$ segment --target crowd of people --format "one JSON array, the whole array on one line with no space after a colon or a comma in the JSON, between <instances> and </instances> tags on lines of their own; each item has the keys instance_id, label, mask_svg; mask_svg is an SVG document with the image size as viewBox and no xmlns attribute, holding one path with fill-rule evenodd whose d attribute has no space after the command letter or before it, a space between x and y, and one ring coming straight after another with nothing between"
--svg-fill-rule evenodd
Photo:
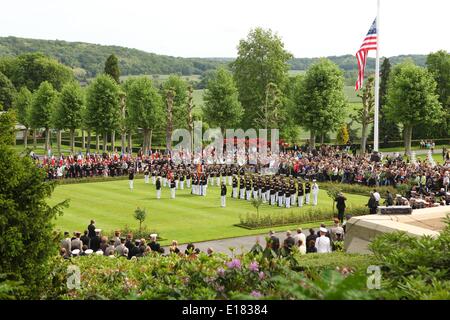
<instances>
[{"instance_id":1,"label":"crowd of people","mask_svg":"<svg viewBox=\"0 0 450 320\"><path fill-rule=\"evenodd\" d=\"M143 238L135 239L131 233L123 237L120 231L116 231L112 239L102 234L102 230L97 228L93 219L91 222L82 235L80 231L75 231L72 236L66 231L60 245L60 254L64 259L68 259L80 256L98 255L113 258L119 258L134 259L148 255L153 253L162 255L175 254L192 258L196 258L202 251L192 243L188 243L184 251L180 249L178 242L174 239L170 246L166 249L159 244L157 240L157 234L151 234L148 241ZM285 239L281 241L274 231L270 231L266 239L265 249L262 247L258 237L255 244L250 250L251 253L259 253L270 252L271 255L281 255L285 256L291 254L296 246L300 254L313 253L327 253L335 251L342 251L344 237L346 226L346 221L352 217L347 214L345 222L341 223L338 219L334 219L334 225L328 228L322 223L317 231L311 228L308 235L304 234L301 228L298 228L295 234L287 230ZM208 247L205 252L209 257L215 253L214 248Z\"/></svg>"},{"instance_id":2,"label":"crowd of people","mask_svg":"<svg viewBox=\"0 0 450 320\"><path fill-rule=\"evenodd\" d=\"M115 153L109 154L83 154L36 159L36 164L46 169L48 179L87 178L97 176L129 176L131 191L135 174L144 174L145 182L155 184L158 198L162 187L171 187L171 197L174 198L177 189L191 188L192 195L206 195L208 185L221 186L221 195L227 192L227 185L232 187L231 197L245 199L258 198L272 205L288 207L296 205L300 206L309 202L310 193L313 197L312 204L317 204L318 182L335 182L365 185L373 187L382 186L396 186L404 184L414 185L413 192L406 200L416 199L421 201L411 201L418 206L430 206L447 201L450 184L450 165L449 152L446 148L445 162L439 165L420 160L413 162L398 154L381 157L381 155L352 155L345 149L333 146L323 145L316 149L303 148L283 152L269 161L258 160L255 164L248 164L250 155L247 152L247 163L234 163L224 158L204 157L197 161L176 161L168 154L164 154L157 151L144 155L140 152L135 156ZM399 201L396 195L394 201ZM193 156L188 160L195 160Z\"/></svg>"}]
</instances>

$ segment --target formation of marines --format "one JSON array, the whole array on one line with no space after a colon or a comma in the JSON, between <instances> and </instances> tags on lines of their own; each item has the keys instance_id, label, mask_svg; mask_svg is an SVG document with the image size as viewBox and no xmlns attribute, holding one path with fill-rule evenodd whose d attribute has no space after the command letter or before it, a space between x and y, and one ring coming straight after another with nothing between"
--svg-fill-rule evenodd
<instances>
[{"instance_id":1,"label":"formation of marines","mask_svg":"<svg viewBox=\"0 0 450 320\"><path fill-rule=\"evenodd\" d=\"M209 165L205 166L195 165L186 165L182 164L177 166L163 165L149 165L144 168L144 175L145 183L149 183L151 178L152 183L156 185L157 195L159 199L162 187L169 187L171 191L171 198L175 198L176 190L186 188L191 189L191 194L202 196L206 196L208 186L212 186L216 185L221 187L221 206L225 208L225 199L227 192L227 185L232 187L231 198L240 199L249 201L252 199L261 199L263 203L267 203L273 206L290 208L292 206L296 206L301 207L305 204L317 205L318 199L319 187L315 179L299 178L279 174L269 175L263 175L259 173L251 172L246 167L233 165Z\"/></svg>"}]
</instances>

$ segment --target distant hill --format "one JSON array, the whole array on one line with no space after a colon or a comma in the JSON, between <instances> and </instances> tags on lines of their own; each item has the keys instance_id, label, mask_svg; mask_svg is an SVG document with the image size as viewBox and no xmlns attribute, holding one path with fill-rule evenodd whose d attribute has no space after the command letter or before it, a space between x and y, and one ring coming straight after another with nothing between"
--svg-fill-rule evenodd
<instances>
[{"instance_id":1,"label":"distant hill","mask_svg":"<svg viewBox=\"0 0 450 320\"><path fill-rule=\"evenodd\" d=\"M214 69L221 65L233 62L234 58L187 58L167 56L119 46L109 46L79 42L70 42L58 40L42 40L13 37L0 37L0 56L14 56L29 52L41 52L55 58L64 64L73 68L78 80L89 78L103 71L104 63L109 55L113 53L119 58L122 75L161 74L168 74L177 73L183 75L198 75L208 70ZM357 69L356 58L352 55L326 57L340 66L344 70L347 83L352 83L356 79ZM305 70L319 58L295 58L290 61L292 70ZM394 65L410 57L417 65L425 66L426 55L404 55L389 58ZM375 67L375 59L369 57L367 68L371 72Z\"/></svg>"}]
</instances>

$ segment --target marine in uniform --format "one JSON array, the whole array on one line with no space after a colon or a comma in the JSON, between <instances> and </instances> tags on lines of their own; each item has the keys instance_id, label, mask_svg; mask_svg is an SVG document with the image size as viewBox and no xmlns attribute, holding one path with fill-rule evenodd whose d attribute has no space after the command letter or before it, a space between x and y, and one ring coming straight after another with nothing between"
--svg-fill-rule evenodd
<instances>
[{"instance_id":1,"label":"marine in uniform","mask_svg":"<svg viewBox=\"0 0 450 320\"><path fill-rule=\"evenodd\" d=\"M311 187L310 183L308 179L306 179L305 188L305 200L306 198L305 204L309 205L310 203L310 199Z\"/></svg>"},{"instance_id":2,"label":"marine in uniform","mask_svg":"<svg viewBox=\"0 0 450 320\"><path fill-rule=\"evenodd\" d=\"M226 198L227 188L224 182L222 182L221 185L221 207L225 207L226 205Z\"/></svg>"}]
</instances>

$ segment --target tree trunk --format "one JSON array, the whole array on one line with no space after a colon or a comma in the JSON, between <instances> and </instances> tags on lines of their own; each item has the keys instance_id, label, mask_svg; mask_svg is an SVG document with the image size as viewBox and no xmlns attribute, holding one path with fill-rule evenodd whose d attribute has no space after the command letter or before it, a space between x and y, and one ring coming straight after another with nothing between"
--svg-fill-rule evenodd
<instances>
[{"instance_id":1,"label":"tree trunk","mask_svg":"<svg viewBox=\"0 0 450 320\"><path fill-rule=\"evenodd\" d=\"M57 149L59 154L61 154L61 130L57 130L56 134L57 142Z\"/></svg>"},{"instance_id":2,"label":"tree trunk","mask_svg":"<svg viewBox=\"0 0 450 320\"><path fill-rule=\"evenodd\" d=\"M153 129L150 129L149 134L148 144L150 152L152 149L152 137Z\"/></svg>"},{"instance_id":3,"label":"tree trunk","mask_svg":"<svg viewBox=\"0 0 450 320\"><path fill-rule=\"evenodd\" d=\"M321 145L324 143L324 138L325 134L322 133L321 136L321 143L320 141Z\"/></svg>"},{"instance_id":4,"label":"tree trunk","mask_svg":"<svg viewBox=\"0 0 450 320\"><path fill-rule=\"evenodd\" d=\"M33 148L36 149L37 145L37 134L36 129L33 129Z\"/></svg>"},{"instance_id":5,"label":"tree trunk","mask_svg":"<svg viewBox=\"0 0 450 320\"><path fill-rule=\"evenodd\" d=\"M123 154L125 153L126 137L126 132L122 131L121 136L121 153Z\"/></svg>"},{"instance_id":6,"label":"tree trunk","mask_svg":"<svg viewBox=\"0 0 450 320\"><path fill-rule=\"evenodd\" d=\"M50 135L50 131L47 127L45 130L45 149L46 155L48 155L49 147Z\"/></svg>"},{"instance_id":7,"label":"tree trunk","mask_svg":"<svg viewBox=\"0 0 450 320\"><path fill-rule=\"evenodd\" d=\"M107 153L108 149L107 146L108 140L108 136L107 132L104 132L103 137L103 152Z\"/></svg>"},{"instance_id":8,"label":"tree trunk","mask_svg":"<svg viewBox=\"0 0 450 320\"><path fill-rule=\"evenodd\" d=\"M365 124L363 124L362 127L361 145L361 147L360 154L363 155L366 153L367 135L367 125Z\"/></svg>"},{"instance_id":9,"label":"tree trunk","mask_svg":"<svg viewBox=\"0 0 450 320\"><path fill-rule=\"evenodd\" d=\"M87 141L87 145L86 152L89 153L90 153L91 141L91 132L89 129L87 133L88 134Z\"/></svg>"},{"instance_id":10,"label":"tree trunk","mask_svg":"<svg viewBox=\"0 0 450 320\"><path fill-rule=\"evenodd\" d=\"M85 150L86 146L85 134L85 130L80 131L82 132L82 147L81 145L82 150Z\"/></svg>"},{"instance_id":11,"label":"tree trunk","mask_svg":"<svg viewBox=\"0 0 450 320\"><path fill-rule=\"evenodd\" d=\"M75 131L74 129L70 129L70 148L72 153L74 153L74 134L75 136L74 131Z\"/></svg>"},{"instance_id":12,"label":"tree trunk","mask_svg":"<svg viewBox=\"0 0 450 320\"><path fill-rule=\"evenodd\" d=\"M25 128L24 137L24 148L27 148L28 144L28 128Z\"/></svg>"},{"instance_id":13,"label":"tree trunk","mask_svg":"<svg viewBox=\"0 0 450 320\"><path fill-rule=\"evenodd\" d=\"M144 129L142 131L142 143L141 148L144 155L146 151L147 142L146 139L147 141L147 131L148 130Z\"/></svg>"},{"instance_id":14,"label":"tree trunk","mask_svg":"<svg viewBox=\"0 0 450 320\"><path fill-rule=\"evenodd\" d=\"M131 130L128 134L128 153L132 154L132 133Z\"/></svg>"},{"instance_id":15,"label":"tree trunk","mask_svg":"<svg viewBox=\"0 0 450 320\"><path fill-rule=\"evenodd\" d=\"M100 138L98 133L96 131L96 153L98 154L100 150Z\"/></svg>"},{"instance_id":16,"label":"tree trunk","mask_svg":"<svg viewBox=\"0 0 450 320\"><path fill-rule=\"evenodd\" d=\"M404 126L404 138L405 148L405 152L409 157L411 154L411 148L412 130L412 126Z\"/></svg>"},{"instance_id":17,"label":"tree trunk","mask_svg":"<svg viewBox=\"0 0 450 320\"><path fill-rule=\"evenodd\" d=\"M311 130L310 133L310 148L313 149L315 148L315 144L316 136L315 131Z\"/></svg>"},{"instance_id":18,"label":"tree trunk","mask_svg":"<svg viewBox=\"0 0 450 320\"><path fill-rule=\"evenodd\" d=\"M172 90L168 90L167 93L166 97L167 109L167 117L166 138L166 150L169 151L171 150L171 142L173 127L173 109L174 91Z\"/></svg>"},{"instance_id":19,"label":"tree trunk","mask_svg":"<svg viewBox=\"0 0 450 320\"><path fill-rule=\"evenodd\" d=\"M115 145L115 133L116 133L114 129L111 134L111 149L114 153Z\"/></svg>"}]
</instances>

